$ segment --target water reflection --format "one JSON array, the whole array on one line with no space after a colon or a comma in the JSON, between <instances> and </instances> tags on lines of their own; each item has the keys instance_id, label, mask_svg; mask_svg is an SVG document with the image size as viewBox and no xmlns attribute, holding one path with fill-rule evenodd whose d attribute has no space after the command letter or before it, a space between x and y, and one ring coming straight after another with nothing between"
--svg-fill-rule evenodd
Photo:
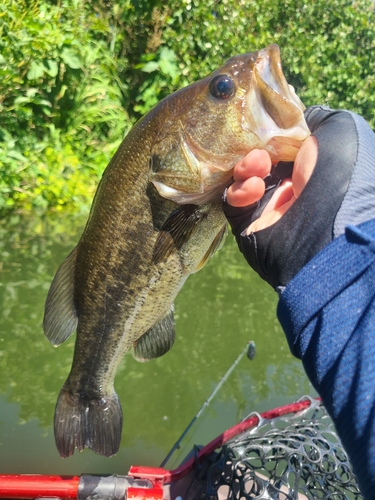
<instances>
[{"instance_id":1,"label":"water reflection","mask_svg":"<svg viewBox=\"0 0 375 500\"><path fill-rule=\"evenodd\" d=\"M74 246L83 227L84 219L50 218L29 219L14 217L0 226L0 301L2 313L0 319L0 473L40 473L79 474L84 472L99 473L126 473L131 464L158 465L250 339L256 342L257 354L254 360L244 358L210 405L196 423L167 466L174 467L194 444L204 444L253 410L261 411L290 402L305 393L312 392L299 362L290 356L285 339L275 318L276 295L247 267L230 236L224 247L201 272L189 278L176 301L176 342L172 350L160 359L144 364L137 363L130 355L126 355L116 377L115 386L123 405L124 423L121 450L115 458L107 459L88 451L65 460L61 460L55 448L52 427L54 407L58 393L69 371L74 343L74 336L56 350L44 338L41 326L44 301L52 278L59 264Z\"/></svg>"}]
</instances>

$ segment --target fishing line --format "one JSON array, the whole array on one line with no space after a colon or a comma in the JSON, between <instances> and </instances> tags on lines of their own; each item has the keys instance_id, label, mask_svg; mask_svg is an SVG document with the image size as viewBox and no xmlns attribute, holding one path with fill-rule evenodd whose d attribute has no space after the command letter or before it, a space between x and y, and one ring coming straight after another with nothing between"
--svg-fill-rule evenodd
<instances>
[{"instance_id":1,"label":"fishing line","mask_svg":"<svg viewBox=\"0 0 375 500\"><path fill-rule=\"evenodd\" d=\"M180 448L180 444L183 439L197 419L200 417L206 407L208 407L211 402L222 386L226 381L232 372L239 363L246 353L249 359L253 359L255 355L255 341L249 341L246 346L224 375L216 386L211 394L208 398L204 403L198 412L193 418L174 445L168 454L160 465L162 469L176 450Z\"/></svg>"}]
</instances>

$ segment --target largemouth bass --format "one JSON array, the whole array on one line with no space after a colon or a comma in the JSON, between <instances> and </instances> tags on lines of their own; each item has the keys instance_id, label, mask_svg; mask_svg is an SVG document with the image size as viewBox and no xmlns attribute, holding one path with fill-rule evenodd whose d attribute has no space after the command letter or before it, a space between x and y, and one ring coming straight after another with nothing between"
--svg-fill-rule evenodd
<instances>
[{"instance_id":1,"label":"largemouth bass","mask_svg":"<svg viewBox=\"0 0 375 500\"><path fill-rule=\"evenodd\" d=\"M60 267L52 283L45 306L44 329L46 337L55 346L61 344L77 329L77 335L71 371L58 397L54 422L56 444L61 457L67 457L87 447L100 454L110 456L117 452L120 444L122 425L122 409L114 388L114 379L119 363L126 352L131 348L136 359L147 360L163 355L172 347L174 340L173 301L189 275L201 269L223 242L226 232L226 221L221 208L221 194L231 177L234 165L253 148L263 148L269 152L274 162L293 160L302 142L309 134L303 115L303 105L286 81L281 68L279 47L272 45L264 49L232 58L209 76L167 97L138 122L123 141L104 173L98 188L87 224L78 244Z\"/></svg>"}]
</instances>

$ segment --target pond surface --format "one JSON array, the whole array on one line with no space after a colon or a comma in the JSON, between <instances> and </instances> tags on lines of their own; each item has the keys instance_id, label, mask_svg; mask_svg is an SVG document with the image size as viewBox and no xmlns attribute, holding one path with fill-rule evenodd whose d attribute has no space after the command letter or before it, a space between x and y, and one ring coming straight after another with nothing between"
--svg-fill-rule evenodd
<instances>
[{"instance_id":1,"label":"pond surface","mask_svg":"<svg viewBox=\"0 0 375 500\"><path fill-rule=\"evenodd\" d=\"M56 350L45 339L41 328L45 298L51 281L59 265L77 242L85 222L84 218L61 217L28 219L15 216L0 225L0 460L0 473L81 474L127 474L130 464L159 466L171 448L251 339L256 343L256 357L250 361L245 355L212 401L195 423L166 466L171 469L179 464L195 444L203 445L253 411L259 412L292 402L304 394L315 394L306 377L299 361L292 357L275 315L277 296L247 265L230 234L223 249L218 252L202 271L190 277L176 300L176 341L171 351L160 359L146 363L137 363L130 354L125 356L115 381L116 390L122 403L124 420L121 447L117 456L107 459L87 450L68 459L61 459L55 447L52 424L57 395L69 372L73 352L74 336Z\"/></svg>"}]
</instances>

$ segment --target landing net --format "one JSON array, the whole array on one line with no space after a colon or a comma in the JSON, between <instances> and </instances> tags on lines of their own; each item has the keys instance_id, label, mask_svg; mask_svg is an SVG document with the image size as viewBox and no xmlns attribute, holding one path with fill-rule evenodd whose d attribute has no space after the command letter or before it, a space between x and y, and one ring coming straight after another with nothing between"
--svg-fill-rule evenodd
<instances>
[{"instance_id":1,"label":"landing net","mask_svg":"<svg viewBox=\"0 0 375 500\"><path fill-rule=\"evenodd\" d=\"M275 499L279 500L310 499L327 499L331 500L362 499L351 465L324 407L319 400L311 400L311 404L307 409L296 414L290 414L266 420L257 414L251 414L246 419L254 415L259 418L259 423L254 427L240 434L223 445L219 451L212 454L201 461L197 460L193 470L193 479L182 496L183 500L250 499Z\"/></svg>"}]
</instances>

